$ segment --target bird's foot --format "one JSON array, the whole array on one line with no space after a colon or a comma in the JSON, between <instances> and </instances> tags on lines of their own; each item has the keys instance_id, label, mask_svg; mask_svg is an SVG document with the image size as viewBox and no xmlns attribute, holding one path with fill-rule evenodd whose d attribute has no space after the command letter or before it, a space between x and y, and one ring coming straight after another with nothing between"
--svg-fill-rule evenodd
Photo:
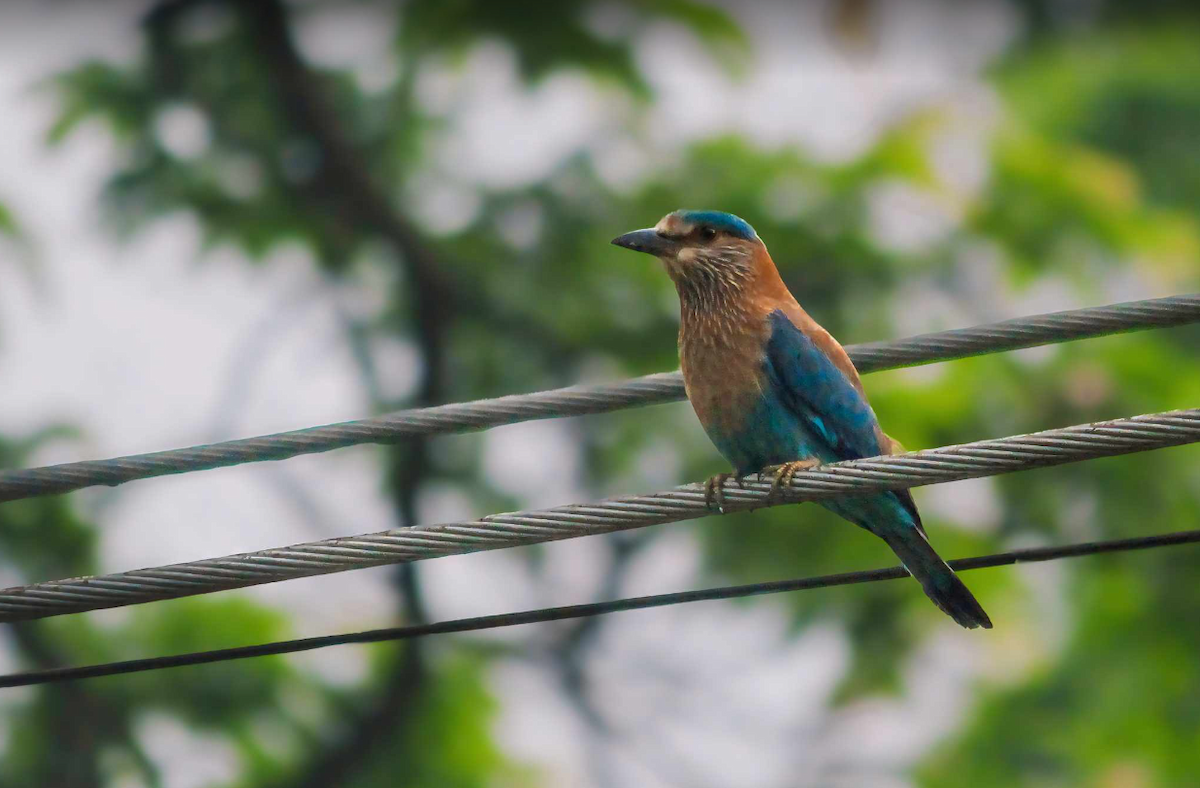
<instances>
[{"instance_id":1,"label":"bird's foot","mask_svg":"<svg viewBox=\"0 0 1200 788\"><path fill-rule=\"evenodd\" d=\"M811 458L785 463L779 466L774 471L774 478L766 499L768 504L777 504L784 494L784 490L790 486L792 479L796 473L817 467L822 464L819 459Z\"/></svg>"},{"instance_id":2,"label":"bird's foot","mask_svg":"<svg viewBox=\"0 0 1200 788\"><path fill-rule=\"evenodd\" d=\"M734 479L739 486L744 488L743 476L733 473L723 473L712 476L708 479L705 486L705 501L708 508L724 515L724 485L730 478Z\"/></svg>"}]
</instances>

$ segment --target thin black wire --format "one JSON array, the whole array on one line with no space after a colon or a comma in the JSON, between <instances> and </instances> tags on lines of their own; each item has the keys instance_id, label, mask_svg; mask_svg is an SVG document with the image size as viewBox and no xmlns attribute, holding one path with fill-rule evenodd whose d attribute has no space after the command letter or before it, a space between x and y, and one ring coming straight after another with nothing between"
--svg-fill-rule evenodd
<instances>
[{"instance_id":1,"label":"thin black wire","mask_svg":"<svg viewBox=\"0 0 1200 788\"><path fill-rule=\"evenodd\" d=\"M426 624L272 642L263 644L97 664L0 675L0 688L37 685L214 663L306 651L340 645L404 640L438 634L457 633L578 618L703 601L711 601L898 579L909 575L904 568L897 566L885 568L778 581L704 589L453 620ZM990 555L951 560L948 564L957 571L1048 561L1064 558L1200 543L1200 529L1133 538L1106 540L1049 547L1024 548Z\"/></svg>"}]
</instances>

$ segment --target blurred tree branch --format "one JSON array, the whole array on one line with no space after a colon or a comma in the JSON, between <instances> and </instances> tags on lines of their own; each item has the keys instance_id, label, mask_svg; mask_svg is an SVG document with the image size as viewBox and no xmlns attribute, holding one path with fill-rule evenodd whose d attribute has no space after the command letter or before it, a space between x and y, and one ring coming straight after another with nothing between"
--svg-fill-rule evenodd
<instances>
[{"instance_id":1,"label":"blurred tree branch","mask_svg":"<svg viewBox=\"0 0 1200 788\"><path fill-rule=\"evenodd\" d=\"M417 408L439 403L445 395L447 329L459 302L458 291L452 288L432 253L383 197L325 101L315 77L302 62L291 39L286 13L278 0L244 0L235 4L252 29L267 72L278 89L282 106L295 127L315 140L320 150L320 165L313 187L354 225L368 228L388 239L397 249L412 278L407 295L414 319L414 332L425 366L423 380L415 399ZM413 720L412 711L418 705L427 676L422 644L413 642L399 648L393 665L386 669L384 684L373 695L368 710L356 719L346 735L312 759L297 787L340 785L370 762L371 756L400 736ZM427 440L412 440L388 449L388 478L401 527L417 523L416 495L430 472ZM427 621L416 566L403 566L396 573L404 619L411 624Z\"/></svg>"},{"instance_id":2,"label":"blurred tree branch","mask_svg":"<svg viewBox=\"0 0 1200 788\"><path fill-rule=\"evenodd\" d=\"M58 721L57 728L62 757L48 759L43 765L43 775L50 785L68 785L83 788L102 788L104 781L99 764L101 740L110 736L120 724L100 714L95 699L79 684L67 683L60 686L43 688L42 692L46 694L44 701ZM33 623L18 623L10 626L9 630L13 640L32 666L38 669L59 667L66 664L55 652L54 648ZM103 718L106 725L98 725Z\"/></svg>"},{"instance_id":3,"label":"blurred tree branch","mask_svg":"<svg viewBox=\"0 0 1200 788\"><path fill-rule=\"evenodd\" d=\"M278 0L164 0L146 14L145 23L158 55L159 68L155 78L170 86L178 82L177 69L182 67L172 55L168 43L171 32L185 14L205 4L224 4L234 8L247 29L267 76L275 88L279 109L300 138L312 141L319 152L313 177L290 186L305 206L305 214L328 221L330 213L339 220L343 233L380 236L392 247L411 278L412 287L426 296L420 309L415 312L418 333L432 328L427 311L448 309L527 342L530 350L561 361L571 350L556 333L521 314L511 312L487 297L479 282L462 281L455 272L464 268L442 250L435 250L418 229L394 205L354 144L322 89L321 76L304 63L289 33L289 11ZM219 109L209 106L210 115L219 115Z\"/></svg>"},{"instance_id":4,"label":"blurred tree branch","mask_svg":"<svg viewBox=\"0 0 1200 788\"><path fill-rule=\"evenodd\" d=\"M130 695L120 689L113 693L83 682L40 687L27 705L29 711L24 729L7 731L5 767L21 776L0 778L0 788L33 784L87 788L100 788L111 783L111 767L106 757L116 751L128 756L147 788L162 788L160 771L143 749L132 729L135 708ZM51 498L0 511L0 540L3 544L4 560L41 574L66 577L87 574L94 570L93 526L75 518L64 498ZM73 636L43 622L12 623L5 629L20 663L32 669L55 669L74 662ZM21 467L33 452L52 441L77 437L74 428L49 424L18 440L0 439L0 467ZM52 740L29 738L28 730L52 729Z\"/></svg>"},{"instance_id":5,"label":"blurred tree branch","mask_svg":"<svg viewBox=\"0 0 1200 788\"><path fill-rule=\"evenodd\" d=\"M313 139L323 155L309 194L329 203L352 224L371 230L390 242L409 269L416 297L410 300L415 310L417 334L430 337L427 349L446 346L444 334L453 321L440 313L470 316L494 328L531 341L533 351L564 357L563 342L552 332L541 329L525 316L511 315L486 296L477 283L462 282L450 271L461 268L443 252L435 252L407 219L392 206L349 139L319 87L317 76L304 64L287 30L287 14L279 0L233 0L247 21L278 91L281 103L295 126ZM441 398L422 402L436 405Z\"/></svg>"},{"instance_id":6,"label":"blurred tree branch","mask_svg":"<svg viewBox=\"0 0 1200 788\"><path fill-rule=\"evenodd\" d=\"M141 747L132 731L128 707L91 691L86 684L69 682L40 689L44 696L41 701L52 714L56 740L53 745L55 756L45 759L40 766L45 785L66 786L73 788L101 788L108 784L108 777L100 760L107 745L118 745L131 756L148 788L161 788L163 783L158 769ZM44 670L68 666L70 661L63 658L53 640L46 633L44 624L26 622L10 624L9 630L12 640L32 669Z\"/></svg>"}]
</instances>

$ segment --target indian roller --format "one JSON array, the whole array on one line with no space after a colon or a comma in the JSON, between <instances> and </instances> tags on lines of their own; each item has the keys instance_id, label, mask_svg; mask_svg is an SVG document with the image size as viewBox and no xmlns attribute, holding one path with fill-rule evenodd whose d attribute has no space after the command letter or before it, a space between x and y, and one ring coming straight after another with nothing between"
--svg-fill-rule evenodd
<instances>
[{"instance_id":1,"label":"indian roller","mask_svg":"<svg viewBox=\"0 0 1200 788\"><path fill-rule=\"evenodd\" d=\"M681 368L689 401L712 443L733 466L733 473L714 476L707 485L709 503L721 508L723 483L777 465L771 496L776 496L797 472L825 463L903 452L896 441L883 432L865 395L859 376L844 348L802 308L783 282L763 242L748 223L732 214L715 211L678 210L665 216L655 227L627 233L613 240L615 245L659 257L675 285L682 309L678 344ZM910 491L895 490L820 501L821 505L883 539L937 607L965 628L993 626L978 601L930 545Z\"/></svg>"}]
</instances>

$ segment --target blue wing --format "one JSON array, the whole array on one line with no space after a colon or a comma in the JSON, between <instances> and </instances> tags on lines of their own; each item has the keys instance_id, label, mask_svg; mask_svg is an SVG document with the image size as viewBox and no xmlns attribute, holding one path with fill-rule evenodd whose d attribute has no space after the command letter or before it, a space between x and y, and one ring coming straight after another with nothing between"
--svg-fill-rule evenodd
<instances>
[{"instance_id":1,"label":"blue wing","mask_svg":"<svg viewBox=\"0 0 1200 788\"><path fill-rule=\"evenodd\" d=\"M825 354L780 311L776 309L769 317L771 332L766 351L766 369L782 403L809 428L811 438L823 444L827 454L841 461L881 455L877 418L866 400ZM917 529L924 533L919 514L908 490L894 490L882 495L895 498L910 515Z\"/></svg>"},{"instance_id":2,"label":"blue wing","mask_svg":"<svg viewBox=\"0 0 1200 788\"><path fill-rule=\"evenodd\" d=\"M829 455L841 461L881 455L876 418L867 401L824 353L780 311L776 310L769 317L771 333L766 350L766 364L768 375L785 406L807 425L813 438L823 444Z\"/></svg>"}]
</instances>

